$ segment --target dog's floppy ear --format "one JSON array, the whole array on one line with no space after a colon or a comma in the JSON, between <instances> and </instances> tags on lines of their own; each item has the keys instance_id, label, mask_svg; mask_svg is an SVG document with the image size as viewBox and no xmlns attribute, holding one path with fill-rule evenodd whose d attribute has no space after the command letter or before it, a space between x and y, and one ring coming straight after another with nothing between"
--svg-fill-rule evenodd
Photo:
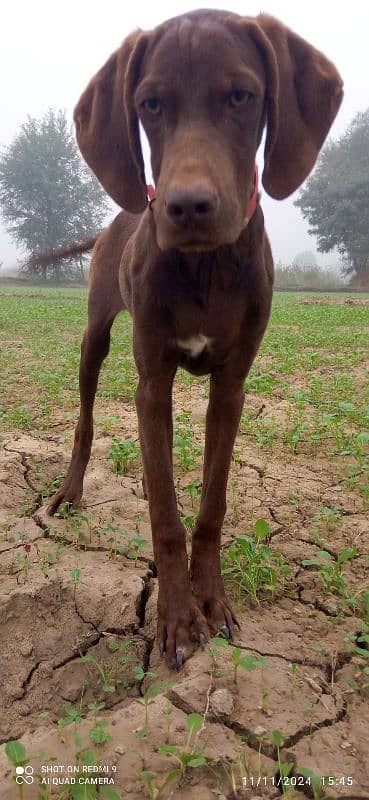
<instances>
[{"instance_id":1,"label":"dog's floppy ear","mask_svg":"<svg viewBox=\"0 0 369 800\"><path fill-rule=\"evenodd\" d=\"M133 88L140 58L146 45L146 36L139 31L130 35L93 78L82 95L75 109L74 116L78 145L85 160L110 196L121 206L132 213L142 212L147 204L147 198L143 159L140 145L138 119L130 99L130 92Z\"/></svg>"},{"instance_id":2,"label":"dog's floppy ear","mask_svg":"<svg viewBox=\"0 0 369 800\"><path fill-rule=\"evenodd\" d=\"M343 95L343 83L335 66L320 52L272 17L262 14L255 19L257 26L250 26L250 33L260 48L261 40L265 37L263 48L267 72L268 84L267 134L263 178L263 184L269 195L276 199L283 199L296 190L312 170L325 139L339 109Z\"/></svg>"}]
</instances>

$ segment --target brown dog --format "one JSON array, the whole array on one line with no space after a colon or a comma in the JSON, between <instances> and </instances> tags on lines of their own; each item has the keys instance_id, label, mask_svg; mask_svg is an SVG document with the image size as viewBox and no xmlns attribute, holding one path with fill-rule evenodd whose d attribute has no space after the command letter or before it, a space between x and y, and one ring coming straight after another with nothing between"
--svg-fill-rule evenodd
<instances>
[{"instance_id":1,"label":"brown dog","mask_svg":"<svg viewBox=\"0 0 369 800\"><path fill-rule=\"evenodd\" d=\"M93 431L92 411L101 363L109 350L110 328L117 313L126 307L133 316L133 346L139 377L136 399L144 472L159 582L158 621L159 646L178 667L197 644L219 630L230 638L236 621L224 592L220 568L220 535L226 508L226 487L233 446L244 401L244 381L257 352L268 321L272 297L273 261L259 204L249 221L255 158L265 124L267 128L263 185L272 197L282 199L294 191L310 173L342 99L342 81L334 66L319 52L272 17L261 15L253 20L225 12L203 10L172 19L150 32L133 33L90 82L75 110L78 143L84 157L110 196L125 209L98 238L93 255L90 277L89 320L83 341L80 369L81 406L70 467L63 485L48 506L52 515L63 500L75 504L82 498L84 475L90 454ZM210 397L208 406L201 506L192 541L191 563L188 568L185 532L179 518L172 473L172 384L178 365L197 375L210 373ZM150 142L156 197L149 207L139 136L139 119Z\"/></svg>"}]
</instances>

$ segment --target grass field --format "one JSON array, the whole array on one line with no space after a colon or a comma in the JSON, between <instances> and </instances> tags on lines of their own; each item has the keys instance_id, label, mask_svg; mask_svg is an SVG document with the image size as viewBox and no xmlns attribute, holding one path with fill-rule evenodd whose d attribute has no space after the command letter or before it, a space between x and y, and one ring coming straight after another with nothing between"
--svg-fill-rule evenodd
<instances>
[{"instance_id":1,"label":"grass field","mask_svg":"<svg viewBox=\"0 0 369 800\"><path fill-rule=\"evenodd\" d=\"M0 654L0 671L6 672L1 742L23 738L11 757L1 748L8 781L12 777L10 762L22 764L23 747L38 770L40 749L61 764L107 763L114 770L116 798L166 798L170 789L185 800L195 789L200 800L222 795L231 798L257 796L368 797L369 661L369 300L367 296L275 294L272 317L263 345L246 383L246 398L230 475L222 557L223 572L243 626L233 647L217 639L205 653L198 653L177 676L169 672L154 648L156 587L147 506L140 489L141 469L134 401L136 371L131 349L131 321L127 314L120 315L113 327L111 352L103 368L96 405L95 444L85 486L85 506L74 515L65 509L51 521L42 508L66 469L78 410L78 370L80 341L86 321L85 290L0 287L1 373L0 396L0 544L3 585L0 596L4 641ZM189 545L199 500L208 382L180 371L176 380L174 454L177 495ZM88 796L55 786L61 798L98 797L94 785ZM4 798L18 798L17 787L7 783ZM42 787L29 797L49 798L49 786ZM217 711L216 692L229 704Z\"/></svg>"}]
</instances>

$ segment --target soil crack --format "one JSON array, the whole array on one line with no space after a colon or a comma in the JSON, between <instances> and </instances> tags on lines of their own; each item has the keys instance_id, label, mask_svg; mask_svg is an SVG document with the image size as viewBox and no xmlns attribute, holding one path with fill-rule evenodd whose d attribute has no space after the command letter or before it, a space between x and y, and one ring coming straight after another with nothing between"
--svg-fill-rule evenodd
<instances>
[{"instance_id":1,"label":"soil crack","mask_svg":"<svg viewBox=\"0 0 369 800\"><path fill-rule=\"evenodd\" d=\"M222 718L222 724L229 729L234 731L237 735L242 737L250 747L258 752L262 752L266 756L277 760L278 756L276 748L266 743L244 724L227 718ZM291 735L286 738L283 743L283 749L292 747L298 743L304 738L311 735L314 731L324 728L331 727L344 719L347 714L347 706L345 700L342 698L342 706L333 718L329 717L313 724L307 724ZM177 694L176 690L172 688L168 695L169 700L174 706L188 715L197 711L190 703ZM219 718L210 712L208 718L210 721L219 723Z\"/></svg>"},{"instance_id":2,"label":"soil crack","mask_svg":"<svg viewBox=\"0 0 369 800\"><path fill-rule=\"evenodd\" d=\"M10 453L14 453L18 455L20 459L20 463L23 471L23 480L34 495L32 508L27 516L32 516L40 507L42 503L42 494L35 485L32 480L30 475L32 468L27 455L24 451L20 451L9 447L5 443L4 447L4 451Z\"/></svg>"},{"instance_id":3,"label":"soil crack","mask_svg":"<svg viewBox=\"0 0 369 800\"><path fill-rule=\"evenodd\" d=\"M255 653L260 656L263 657L277 658L288 663L289 664L293 663L302 666L309 666L316 669L325 669L324 665L316 661L308 659L292 658L279 653L273 652L260 651L254 647L250 646L246 646L240 643L229 643L231 647L236 647L247 652Z\"/></svg>"},{"instance_id":4,"label":"soil crack","mask_svg":"<svg viewBox=\"0 0 369 800\"><path fill-rule=\"evenodd\" d=\"M268 538L271 538L285 530L285 525L279 520L273 507L268 505L268 509L271 517L274 523L278 524L278 528L277 528L270 533Z\"/></svg>"},{"instance_id":5,"label":"soil crack","mask_svg":"<svg viewBox=\"0 0 369 800\"><path fill-rule=\"evenodd\" d=\"M146 609L147 603L154 589L154 581L152 576L153 575L149 574L143 577L143 588L137 600L136 605L136 610L137 616L139 620L139 628L144 628L145 626Z\"/></svg>"},{"instance_id":6,"label":"soil crack","mask_svg":"<svg viewBox=\"0 0 369 800\"><path fill-rule=\"evenodd\" d=\"M22 695L17 699L22 699L25 695L29 686L31 680L34 674L35 673L42 662L43 661L38 661L32 667L29 672L27 676L22 683L22 687L23 691Z\"/></svg>"},{"instance_id":7,"label":"soil crack","mask_svg":"<svg viewBox=\"0 0 369 800\"><path fill-rule=\"evenodd\" d=\"M87 653L89 649L97 644L103 636L103 633L97 632L95 628L95 630L87 632L84 637L84 641L80 641L73 649L73 653L54 665L52 670L56 671L61 668Z\"/></svg>"},{"instance_id":8,"label":"soil crack","mask_svg":"<svg viewBox=\"0 0 369 800\"><path fill-rule=\"evenodd\" d=\"M256 472L258 476L260 486L263 486L263 483L265 475L266 469L263 467L259 467L259 466L249 462L245 462L245 466L246 466L250 469Z\"/></svg>"}]
</instances>

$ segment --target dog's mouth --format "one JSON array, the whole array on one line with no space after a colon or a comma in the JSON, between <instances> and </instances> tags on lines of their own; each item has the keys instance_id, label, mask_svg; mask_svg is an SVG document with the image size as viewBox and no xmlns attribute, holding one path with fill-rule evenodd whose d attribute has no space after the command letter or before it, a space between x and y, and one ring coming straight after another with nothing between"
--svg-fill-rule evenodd
<instances>
[{"instance_id":1,"label":"dog's mouth","mask_svg":"<svg viewBox=\"0 0 369 800\"><path fill-rule=\"evenodd\" d=\"M228 236L210 232L194 233L192 230L191 234L186 236L174 233L172 231L162 230L158 227L156 233L157 242L159 247L162 251L171 250L177 250L185 254L206 252L213 251L221 247L234 243L237 239L240 233L239 231L235 231L233 236L230 231Z\"/></svg>"},{"instance_id":2,"label":"dog's mouth","mask_svg":"<svg viewBox=\"0 0 369 800\"><path fill-rule=\"evenodd\" d=\"M241 215L234 214L230 219L230 214L226 214L222 218L215 220L213 225L204 220L202 224L190 224L179 226L172 224L155 209L155 233L158 246L162 251L175 250L185 253L197 253L213 251L227 245L235 243L239 237L242 229L242 219L237 218ZM225 216L229 224L225 225Z\"/></svg>"},{"instance_id":3,"label":"dog's mouth","mask_svg":"<svg viewBox=\"0 0 369 800\"><path fill-rule=\"evenodd\" d=\"M220 245L216 243L208 241L190 241L185 243L177 245L177 249L181 252L186 253L198 253L211 251L217 249Z\"/></svg>"}]
</instances>

